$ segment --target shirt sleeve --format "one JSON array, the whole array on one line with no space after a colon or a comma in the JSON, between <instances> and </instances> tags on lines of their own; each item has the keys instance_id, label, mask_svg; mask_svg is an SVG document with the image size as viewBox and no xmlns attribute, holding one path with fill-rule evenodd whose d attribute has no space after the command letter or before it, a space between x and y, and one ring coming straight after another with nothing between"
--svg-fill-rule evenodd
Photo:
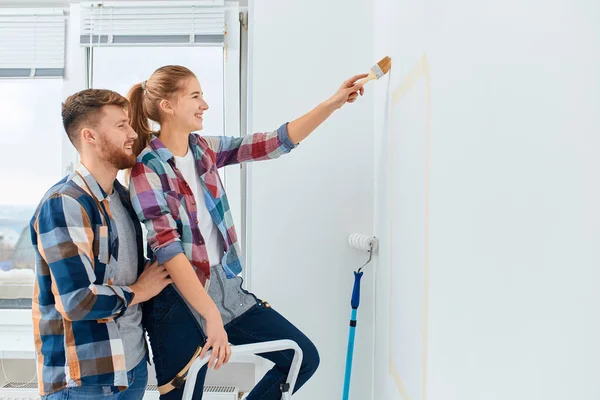
<instances>
[{"instance_id":1,"label":"shirt sleeve","mask_svg":"<svg viewBox=\"0 0 600 400\"><path fill-rule=\"evenodd\" d=\"M129 287L123 286L93 284L96 280L94 269L94 232L88 215L83 206L75 199L66 195L58 194L48 198L40 208L35 225L38 251L50 269L51 286L56 302L56 308L65 319L73 321L80 320L98 320L114 318L123 313L135 296Z\"/></svg>"},{"instance_id":2,"label":"shirt sleeve","mask_svg":"<svg viewBox=\"0 0 600 400\"><path fill-rule=\"evenodd\" d=\"M256 133L241 137L213 136L203 137L208 143L210 148L216 153L216 158L217 168L225 166L244 162L275 159L283 155L288 153L297 146L288 137L287 122L275 131L264 133Z\"/></svg>"},{"instance_id":3,"label":"shirt sleeve","mask_svg":"<svg viewBox=\"0 0 600 400\"><path fill-rule=\"evenodd\" d=\"M165 197L159 174L144 163L139 162L133 167L129 190L132 205L140 222L146 227L148 244L159 264L163 264L179 254L184 252L177 226Z\"/></svg>"}]
</instances>

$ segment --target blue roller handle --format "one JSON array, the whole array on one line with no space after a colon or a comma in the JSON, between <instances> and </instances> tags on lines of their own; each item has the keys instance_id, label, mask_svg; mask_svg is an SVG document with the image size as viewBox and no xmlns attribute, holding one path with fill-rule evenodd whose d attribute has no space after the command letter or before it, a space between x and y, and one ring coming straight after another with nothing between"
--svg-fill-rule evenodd
<instances>
[{"instance_id":1,"label":"blue roller handle","mask_svg":"<svg viewBox=\"0 0 600 400\"><path fill-rule=\"evenodd\" d=\"M363 275L363 272L354 272L355 279L354 286L352 294L351 305L353 309L357 309L359 307L360 299L360 282Z\"/></svg>"},{"instance_id":2,"label":"blue roller handle","mask_svg":"<svg viewBox=\"0 0 600 400\"><path fill-rule=\"evenodd\" d=\"M347 354L345 375L343 393L343 400L348 400L349 394L352 367L355 336L355 332L357 313L360 301L360 283L363 273L361 272L354 272L355 281L351 301L352 310L351 315Z\"/></svg>"}]
</instances>

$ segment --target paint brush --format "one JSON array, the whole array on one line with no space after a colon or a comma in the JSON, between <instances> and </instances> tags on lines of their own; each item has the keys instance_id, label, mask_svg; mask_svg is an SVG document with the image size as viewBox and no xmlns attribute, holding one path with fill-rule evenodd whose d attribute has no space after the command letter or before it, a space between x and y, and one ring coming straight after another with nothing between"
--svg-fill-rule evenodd
<instances>
[{"instance_id":1,"label":"paint brush","mask_svg":"<svg viewBox=\"0 0 600 400\"><path fill-rule=\"evenodd\" d=\"M391 68L391 61L390 57L386 56L373 66L370 71L368 76L357 82L357 84L361 84L363 85L369 81L374 79L378 79L385 75Z\"/></svg>"}]
</instances>

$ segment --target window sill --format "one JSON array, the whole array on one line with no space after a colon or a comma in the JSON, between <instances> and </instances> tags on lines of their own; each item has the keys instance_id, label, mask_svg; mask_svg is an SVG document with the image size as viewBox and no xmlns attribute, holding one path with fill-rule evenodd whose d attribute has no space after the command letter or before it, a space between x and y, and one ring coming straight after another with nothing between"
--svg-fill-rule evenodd
<instances>
[{"instance_id":1,"label":"window sill","mask_svg":"<svg viewBox=\"0 0 600 400\"><path fill-rule=\"evenodd\" d=\"M20 310L0 309L0 358L5 359L35 359L35 352L33 336L33 329L31 317L31 310Z\"/></svg>"}]
</instances>

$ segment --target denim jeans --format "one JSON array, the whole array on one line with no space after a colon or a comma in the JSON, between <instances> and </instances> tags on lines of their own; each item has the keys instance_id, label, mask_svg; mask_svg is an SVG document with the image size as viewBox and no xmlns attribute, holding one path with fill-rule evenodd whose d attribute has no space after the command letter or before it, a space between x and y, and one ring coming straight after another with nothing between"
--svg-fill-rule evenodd
<instances>
[{"instance_id":1,"label":"denim jeans","mask_svg":"<svg viewBox=\"0 0 600 400\"><path fill-rule=\"evenodd\" d=\"M111 393L112 386L83 386L66 388L46 396L42 396L42 400L67 400L96 399L101 398L104 400L142 400L146 388L148 379L147 359L146 357L135 367L127 372L129 387L124 391L117 393Z\"/></svg>"},{"instance_id":2,"label":"denim jeans","mask_svg":"<svg viewBox=\"0 0 600 400\"><path fill-rule=\"evenodd\" d=\"M170 285L151 301L145 304L146 324L150 339L158 384L160 386L172 380L190 360L198 346L205 343L205 334L181 297ZM316 347L304 334L272 308L259 301L247 311L224 326L229 340L234 345L239 345L283 339L289 339L295 341L303 351L303 361L295 388L295 392L314 374L319 364L319 357ZM252 390L247 400L281 400L280 384L285 382L293 357L293 350L259 354L276 364ZM198 375L193 397L195 399L201 399L207 368L206 364ZM163 400L181 399L184 387L181 387L159 397Z\"/></svg>"}]
</instances>

